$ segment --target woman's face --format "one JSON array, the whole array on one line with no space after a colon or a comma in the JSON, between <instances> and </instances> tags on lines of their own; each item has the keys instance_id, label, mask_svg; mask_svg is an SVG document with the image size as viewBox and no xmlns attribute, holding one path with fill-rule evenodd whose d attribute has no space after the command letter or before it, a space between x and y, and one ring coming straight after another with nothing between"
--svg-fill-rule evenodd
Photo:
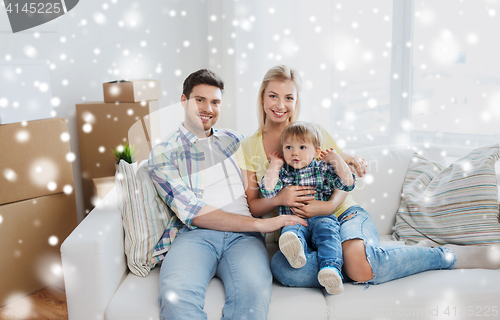
<instances>
[{"instance_id":1,"label":"woman's face","mask_svg":"<svg viewBox=\"0 0 500 320\"><path fill-rule=\"evenodd\" d=\"M293 115L294 114L297 97L297 90L295 84L291 81L270 81L264 91L263 101L264 107L264 111L266 115L266 122L269 121L276 123L288 122Z\"/></svg>"}]
</instances>

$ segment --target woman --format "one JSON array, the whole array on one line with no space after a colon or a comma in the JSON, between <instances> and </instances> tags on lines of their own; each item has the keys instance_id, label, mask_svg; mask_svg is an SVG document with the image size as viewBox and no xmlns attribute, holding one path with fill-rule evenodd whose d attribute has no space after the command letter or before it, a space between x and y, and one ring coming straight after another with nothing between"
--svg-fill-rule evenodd
<instances>
[{"instance_id":1,"label":"woman","mask_svg":"<svg viewBox=\"0 0 500 320\"><path fill-rule=\"evenodd\" d=\"M301 106L300 96L301 81L296 71L282 65L271 68L265 75L259 91L258 104L259 130L242 142L242 150L245 157L243 175L246 179L246 193L251 212L254 216L259 217L271 212L281 205L290 207L297 216L307 218L335 213L339 218L344 264L343 269L345 274L355 282L378 284L427 270L482 267L499 268L482 258L471 264L470 257L485 257L486 247L462 247L456 246L438 247L389 245L381 247L376 226L368 213L354 202L346 192L335 190L329 201L314 200L314 196L308 196L312 191L306 186L292 186L284 188L276 197L269 199L260 197L258 186L269 164L267 155L273 152L281 153L280 136L285 127L298 120ZM306 253L307 262L305 266L299 269L293 269L279 250L272 259L271 265L273 274L282 284L289 286L312 287L321 287L317 279L318 267L316 251ZM323 135L322 151L333 147L349 165L353 165L361 177L366 171L366 163L363 159L343 153L329 134L323 128L319 127Z\"/></svg>"}]
</instances>

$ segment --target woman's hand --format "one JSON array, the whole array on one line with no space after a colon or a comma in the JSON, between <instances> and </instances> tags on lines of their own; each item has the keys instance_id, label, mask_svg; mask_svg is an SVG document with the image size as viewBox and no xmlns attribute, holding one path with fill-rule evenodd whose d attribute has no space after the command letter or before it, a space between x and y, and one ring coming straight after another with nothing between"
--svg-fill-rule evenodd
<instances>
[{"instance_id":1,"label":"woman's hand","mask_svg":"<svg viewBox=\"0 0 500 320\"><path fill-rule=\"evenodd\" d=\"M366 174L367 163L363 158L352 155L345 153L342 152L340 155L344 161L348 164L350 169L353 173L358 172L359 177L361 177L365 174ZM355 169L352 167L354 165Z\"/></svg>"},{"instance_id":2,"label":"woman's hand","mask_svg":"<svg viewBox=\"0 0 500 320\"><path fill-rule=\"evenodd\" d=\"M309 186L299 186L293 185L295 186L288 186L282 189L275 198L277 201L277 205L292 207L303 207L306 201L314 200L314 194L317 192Z\"/></svg>"},{"instance_id":3,"label":"woman's hand","mask_svg":"<svg viewBox=\"0 0 500 320\"><path fill-rule=\"evenodd\" d=\"M327 201L314 200L311 200L304 202L305 205L301 207L292 207L291 209L294 214L295 215L301 218L307 219L319 215L328 215L334 212L335 209L332 210L332 204Z\"/></svg>"}]
</instances>

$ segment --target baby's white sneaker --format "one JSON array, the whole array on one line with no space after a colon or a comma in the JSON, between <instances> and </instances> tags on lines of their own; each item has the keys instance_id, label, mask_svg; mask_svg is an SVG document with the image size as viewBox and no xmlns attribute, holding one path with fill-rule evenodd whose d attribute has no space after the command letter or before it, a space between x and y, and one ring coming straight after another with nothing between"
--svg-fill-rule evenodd
<instances>
[{"instance_id":1,"label":"baby's white sneaker","mask_svg":"<svg viewBox=\"0 0 500 320\"><path fill-rule=\"evenodd\" d=\"M342 281L342 277L338 269L334 267L324 267L319 271L318 276L318 280L320 284L324 287L328 293L333 295L342 293L344 289Z\"/></svg>"},{"instance_id":2,"label":"baby's white sneaker","mask_svg":"<svg viewBox=\"0 0 500 320\"><path fill-rule=\"evenodd\" d=\"M302 243L296 234L290 231L282 234L279 239L279 247L281 251L286 258L290 265L294 268L299 268L303 267L306 263L306 257L304 252L304 248Z\"/></svg>"}]
</instances>

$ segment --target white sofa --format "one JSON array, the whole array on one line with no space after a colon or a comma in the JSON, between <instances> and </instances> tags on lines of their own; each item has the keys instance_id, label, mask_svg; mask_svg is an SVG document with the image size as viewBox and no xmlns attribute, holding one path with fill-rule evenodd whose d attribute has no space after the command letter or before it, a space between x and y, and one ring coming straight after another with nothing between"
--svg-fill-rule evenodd
<instances>
[{"instance_id":1,"label":"white sofa","mask_svg":"<svg viewBox=\"0 0 500 320\"><path fill-rule=\"evenodd\" d=\"M268 319L407 319L451 319L500 318L500 270L473 269L473 270L429 271L379 285L364 286L346 283L344 293L330 297L324 290L312 288L290 288L274 282ZM159 290L159 267L154 268L147 278L137 277L128 271L124 251L124 236L115 188L102 201L82 222L64 242L61 247L69 320L118 319L131 319L154 320L159 319L159 304L157 298ZM358 180L357 188L353 193L353 198L371 214L378 228L382 242L390 241L396 213L400 203L402 187L407 167L413 156L413 150L396 146L368 148L355 152L368 160L370 176ZM221 319L224 300L224 289L220 280L215 278L209 283L204 306L209 319ZM445 162L440 149L432 146L419 150L435 161ZM268 248L272 255L278 249L273 236L267 236Z\"/></svg>"}]
</instances>

